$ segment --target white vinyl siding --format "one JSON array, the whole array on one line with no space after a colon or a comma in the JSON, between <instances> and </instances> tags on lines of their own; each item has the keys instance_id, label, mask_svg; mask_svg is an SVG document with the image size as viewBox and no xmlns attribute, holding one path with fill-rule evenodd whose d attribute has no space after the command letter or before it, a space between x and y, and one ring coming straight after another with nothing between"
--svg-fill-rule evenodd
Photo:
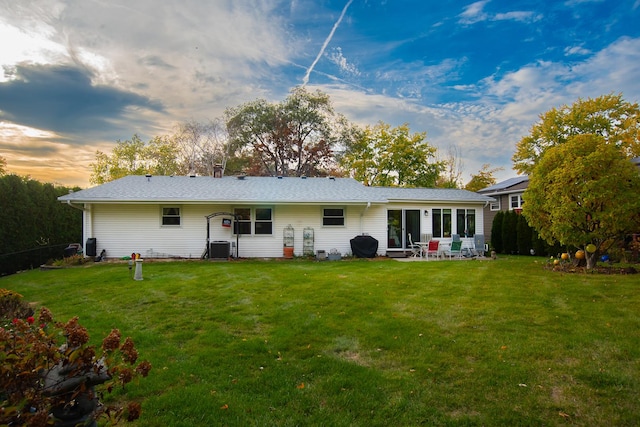
<instances>
[{"instance_id":1,"label":"white vinyl siding","mask_svg":"<svg viewBox=\"0 0 640 427\"><path fill-rule=\"evenodd\" d=\"M230 241L234 254L236 241L238 245L238 256L242 258L274 258L283 256L283 246L284 228L290 224L294 229L294 254L303 255L303 230L307 227L314 228L314 252L321 250L328 252L335 248L344 255L351 254L350 239L366 233L378 241L378 254L384 255L387 250L387 209L420 209L422 235L432 233L432 207L424 204L389 203L367 206L363 204L336 206L344 209L344 226L323 226L323 208L332 206L306 205L275 205L270 207L272 234L250 234L237 236L233 234L233 227L224 226L223 221L229 217L217 216L210 219L210 241ZM165 204L94 204L88 206L84 213L85 227L84 242L90 237L96 237L97 253L106 250L107 258L120 258L133 252L140 253L143 258L167 258L171 257L200 258L207 244L207 215L218 212L232 212L235 206L206 204L181 204L180 209L181 226L162 226L159 214ZM450 208L476 209L476 234L483 234L480 228L483 220L481 207L472 205L461 205ZM435 209L443 209L448 207L440 205Z\"/></svg>"}]
</instances>

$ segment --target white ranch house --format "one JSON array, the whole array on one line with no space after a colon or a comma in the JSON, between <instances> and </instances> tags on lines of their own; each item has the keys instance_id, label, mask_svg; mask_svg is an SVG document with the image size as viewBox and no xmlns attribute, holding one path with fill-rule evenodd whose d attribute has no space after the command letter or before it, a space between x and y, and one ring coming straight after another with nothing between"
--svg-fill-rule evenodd
<instances>
[{"instance_id":1,"label":"white ranch house","mask_svg":"<svg viewBox=\"0 0 640 427\"><path fill-rule=\"evenodd\" d=\"M468 246L473 246L474 236L484 236L483 208L494 200L490 197L464 190L448 189L367 187L351 178L260 177L148 176L130 176L91 188L61 196L59 200L83 211L83 241L92 240L98 254L105 250L108 258L120 258L135 252L146 258L162 258L171 257L200 258L210 242L231 242L232 254L242 257L282 257L285 240L293 230L293 246L295 255L311 252L338 250L343 256L351 253L350 240L359 235L369 235L378 241L378 256L408 253L408 233L416 241L432 238L448 243L457 233Z\"/></svg>"}]
</instances>

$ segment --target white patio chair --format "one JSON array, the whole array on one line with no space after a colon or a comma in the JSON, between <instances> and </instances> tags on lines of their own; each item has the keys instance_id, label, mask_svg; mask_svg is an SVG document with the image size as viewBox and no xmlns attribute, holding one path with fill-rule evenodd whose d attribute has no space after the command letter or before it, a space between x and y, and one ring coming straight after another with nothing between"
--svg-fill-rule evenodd
<instances>
[{"instance_id":1,"label":"white patio chair","mask_svg":"<svg viewBox=\"0 0 640 427\"><path fill-rule=\"evenodd\" d=\"M422 257L422 247L418 244L413 242L411 233L408 233L409 248L410 248L412 253L410 257Z\"/></svg>"}]
</instances>

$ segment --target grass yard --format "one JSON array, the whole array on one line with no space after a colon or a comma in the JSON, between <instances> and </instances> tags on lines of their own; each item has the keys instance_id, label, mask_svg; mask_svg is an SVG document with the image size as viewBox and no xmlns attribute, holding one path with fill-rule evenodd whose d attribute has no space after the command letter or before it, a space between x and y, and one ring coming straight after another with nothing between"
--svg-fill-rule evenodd
<instances>
[{"instance_id":1,"label":"grass yard","mask_svg":"<svg viewBox=\"0 0 640 427\"><path fill-rule=\"evenodd\" d=\"M114 326L133 338L142 358L154 365L149 377L108 398L143 399L143 413L136 426L286 426L309 425L342 426L488 425L552 426L559 425L603 426L640 424L640 284L638 275L595 275L557 273L542 269L542 258L510 257L491 261L398 262L391 260L359 260L321 263L307 260L219 262L144 262L143 281L133 281L126 263L107 263L50 271L32 271L0 279L0 286L20 292L29 301L49 307L60 322L76 315L98 343Z\"/></svg>"}]
</instances>

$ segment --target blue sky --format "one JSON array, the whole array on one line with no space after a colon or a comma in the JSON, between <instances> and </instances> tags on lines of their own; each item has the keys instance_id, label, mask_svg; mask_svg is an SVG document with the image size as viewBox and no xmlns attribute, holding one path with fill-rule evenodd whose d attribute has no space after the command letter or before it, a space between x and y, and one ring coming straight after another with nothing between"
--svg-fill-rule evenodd
<instances>
[{"instance_id":1,"label":"blue sky","mask_svg":"<svg viewBox=\"0 0 640 427\"><path fill-rule=\"evenodd\" d=\"M302 85L329 93L335 109L360 125L372 125L381 120L395 126L407 122L413 132L424 132L443 158L454 148L463 164L463 183L485 163L505 169L495 175L501 180L515 175L510 161L516 144L545 111L584 98L620 92L628 102L640 102L640 0L582 0L550 1L496 0L439 2L428 0L306 0L191 0L171 1L137 0L0 0L0 153L7 161L9 171L47 181L86 187L96 150L109 152L117 140L127 140L137 133L144 139L171 132L176 123L191 120L205 121L222 116L224 110L258 98L281 102L293 86Z\"/></svg>"}]
</instances>

